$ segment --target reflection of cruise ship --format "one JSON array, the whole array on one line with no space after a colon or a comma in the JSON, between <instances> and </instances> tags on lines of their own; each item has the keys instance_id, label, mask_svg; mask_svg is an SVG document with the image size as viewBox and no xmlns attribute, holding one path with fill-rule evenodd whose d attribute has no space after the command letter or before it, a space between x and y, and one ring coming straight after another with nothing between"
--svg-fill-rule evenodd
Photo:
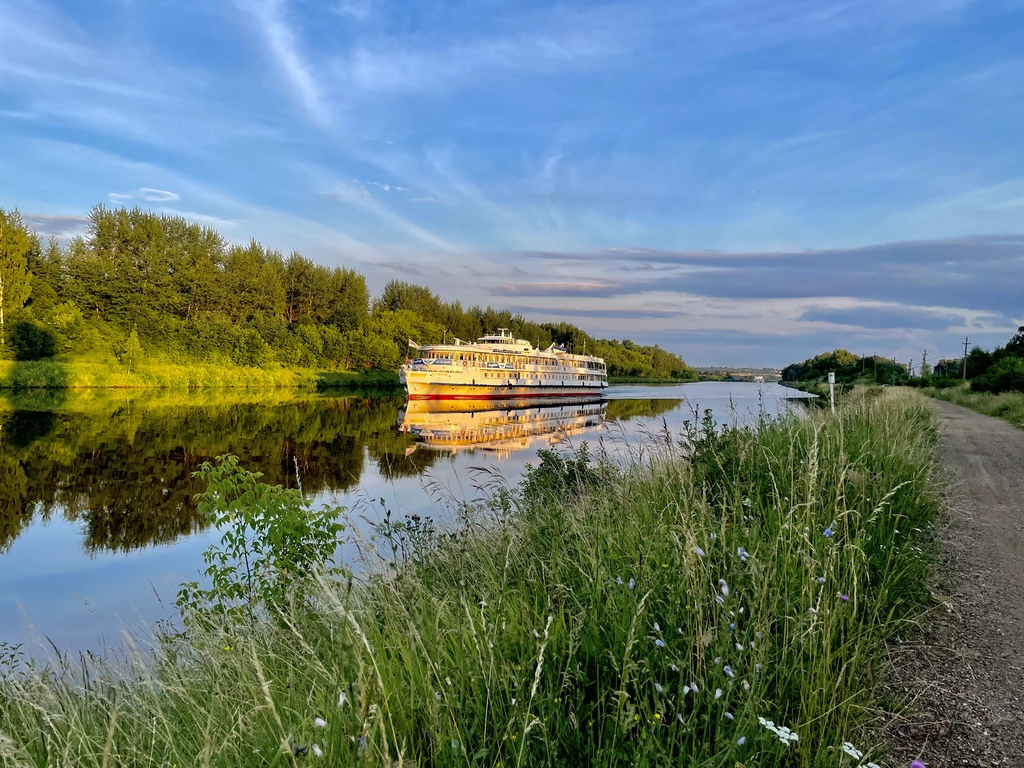
<instances>
[{"instance_id":1,"label":"reflection of cruise ship","mask_svg":"<svg viewBox=\"0 0 1024 768\"><path fill-rule=\"evenodd\" d=\"M514 338L506 329L499 329L498 334L482 336L475 344L456 339L454 344L418 346L409 341L421 354L401 367L400 378L412 399L505 399L527 397L564 397L569 395L598 394L607 386L607 373L604 361L598 357L568 353L564 348L553 345L544 350L535 349L529 341Z\"/></svg>"},{"instance_id":2,"label":"reflection of cruise ship","mask_svg":"<svg viewBox=\"0 0 1024 768\"><path fill-rule=\"evenodd\" d=\"M473 403L443 404L409 400L399 429L415 436L418 446L454 452L461 449L478 448L496 452L503 456L529 447L537 441L552 445L568 437L601 426L607 403L599 399L570 398L560 401L523 399L507 403L507 407L495 408L495 403ZM455 410L454 406L463 406L462 410Z\"/></svg>"}]
</instances>

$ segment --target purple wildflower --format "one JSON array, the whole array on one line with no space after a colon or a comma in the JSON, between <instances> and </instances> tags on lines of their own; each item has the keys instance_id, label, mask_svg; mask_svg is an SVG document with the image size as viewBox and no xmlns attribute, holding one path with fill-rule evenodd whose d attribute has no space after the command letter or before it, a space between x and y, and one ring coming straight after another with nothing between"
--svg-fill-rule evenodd
<instances>
[{"instance_id":1,"label":"purple wildflower","mask_svg":"<svg viewBox=\"0 0 1024 768\"><path fill-rule=\"evenodd\" d=\"M654 642L656 646L660 648L664 648L665 647L665 643L662 639L658 638Z\"/></svg>"},{"instance_id":2,"label":"purple wildflower","mask_svg":"<svg viewBox=\"0 0 1024 768\"><path fill-rule=\"evenodd\" d=\"M844 602L844 603L849 602L850 598L847 595L843 594L839 594L838 596L840 600Z\"/></svg>"},{"instance_id":3,"label":"purple wildflower","mask_svg":"<svg viewBox=\"0 0 1024 768\"><path fill-rule=\"evenodd\" d=\"M928 768L922 761L917 760L913 760L910 764L910 768Z\"/></svg>"},{"instance_id":4,"label":"purple wildflower","mask_svg":"<svg viewBox=\"0 0 1024 768\"><path fill-rule=\"evenodd\" d=\"M823 536L827 538L831 538L834 534L834 532L831 526L830 524L830 526L826 528L823 532Z\"/></svg>"},{"instance_id":5,"label":"purple wildflower","mask_svg":"<svg viewBox=\"0 0 1024 768\"><path fill-rule=\"evenodd\" d=\"M698 556L703 558L705 556L705 552L698 546L694 546L694 551Z\"/></svg>"}]
</instances>

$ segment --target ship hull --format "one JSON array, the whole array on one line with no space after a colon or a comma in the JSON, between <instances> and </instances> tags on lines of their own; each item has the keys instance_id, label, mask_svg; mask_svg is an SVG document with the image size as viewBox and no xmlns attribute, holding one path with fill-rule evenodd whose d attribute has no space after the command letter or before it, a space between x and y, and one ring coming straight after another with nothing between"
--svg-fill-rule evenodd
<instances>
[{"instance_id":1,"label":"ship hull","mask_svg":"<svg viewBox=\"0 0 1024 768\"><path fill-rule=\"evenodd\" d=\"M566 385L515 384L493 385L452 383L432 381L418 381L407 378L405 382L410 400L511 400L525 398L549 398L600 397L604 387L599 384L588 386Z\"/></svg>"}]
</instances>

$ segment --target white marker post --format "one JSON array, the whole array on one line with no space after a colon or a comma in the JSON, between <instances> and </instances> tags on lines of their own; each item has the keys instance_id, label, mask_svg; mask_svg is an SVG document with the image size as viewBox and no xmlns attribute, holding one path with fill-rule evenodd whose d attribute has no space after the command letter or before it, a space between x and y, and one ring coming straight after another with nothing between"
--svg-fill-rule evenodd
<instances>
[{"instance_id":1,"label":"white marker post","mask_svg":"<svg viewBox=\"0 0 1024 768\"><path fill-rule=\"evenodd\" d=\"M836 412L835 411L834 391L835 377L835 372L829 372L828 375L829 390L830 396L830 405L832 413Z\"/></svg>"}]
</instances>

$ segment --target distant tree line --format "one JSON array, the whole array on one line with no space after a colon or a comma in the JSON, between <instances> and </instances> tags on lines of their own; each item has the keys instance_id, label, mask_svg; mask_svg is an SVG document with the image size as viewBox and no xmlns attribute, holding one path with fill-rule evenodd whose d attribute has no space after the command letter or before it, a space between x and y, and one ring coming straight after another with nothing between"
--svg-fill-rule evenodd
<instances>
[{"instance_id":1,"label":"distant tree line","mask_svg":"<svg viewBox=\"0 0 1024 768\"><path fill-rule=\"evenodd\" d=\"M971 391L998 393L1011 391L1024 392L1024 326L1021 326L1004 346L997 346L991 353L975 346L966 357L966 378L970 380ZM955 381L958 374L963 374L960 366L946 365L941 371ZM936 366L936 373L940 373L940 364L948 362L941 361ZM937 381L940 386L947 382Z\"/></svg>"},{"instance_id":2,"label":"distant tree line","mask_svg":"<svg viewBox=\"0 0 1024 768\"><path fill-rule=\"evenodd\" d=\"M136 209L98 207L91 210L86 234L63 245L53 237L46 244L26 226L18 212L0 210L0 354L22 360L88 358L114 361L129 368L145 360L173 363L208 362L260 367L283 366L329 370L396 369L408 354L408 338L427 345L457 338L471 340L502 327L543 347L555 342L605 358L611 375L694 380L697 374L678 356L654 346L594 338L569 323L536 323L507 311L443 301L426 287L395 280L387 284L379 296L371 299L364 276L351 268L322 266L294 251L286 256L253 240L244 245L228 243L216 230L176 217Z\"/></svg>"},{"instance_id":3,"label":"distant tree line","mask_svg":"<svg viewBox=\"0 0 1024 768\"><path fill-rule=\"evenodd\" d=\"M959 385L964 378L970 381L972 391L996 393L1012 391L1024 392L1024 326L1020 326L1005 346L998 346L991 352L975 346L966 357L966 372L963 359L941 359L933 367L923 365L919 375L911 379L905 366L879 356L859 357L843 349L817 355L802 362L789 365L782 372L783 381L804 384L820 383L831 372L835 372L837 382L852 383L871 381L883 384L906 384L943 387Z\"/></svg>"},{"instance_id":4,"label":"distant tree line","mask_svg":"<svg viewBox=\"0 0 1024 768\"><path fill-rule=\"evenodd\" d=\"M858 356L844 349L837 349L831 352L823 353L799 363L794 363L785 367L782 372L782 381L805 384L819 383L826 379L829 372L834 372L838 383L850 384L865 381L883 384L905 384L908 380L907 368L890 359L878 356Z\"/></svg>"}]
</instances>

